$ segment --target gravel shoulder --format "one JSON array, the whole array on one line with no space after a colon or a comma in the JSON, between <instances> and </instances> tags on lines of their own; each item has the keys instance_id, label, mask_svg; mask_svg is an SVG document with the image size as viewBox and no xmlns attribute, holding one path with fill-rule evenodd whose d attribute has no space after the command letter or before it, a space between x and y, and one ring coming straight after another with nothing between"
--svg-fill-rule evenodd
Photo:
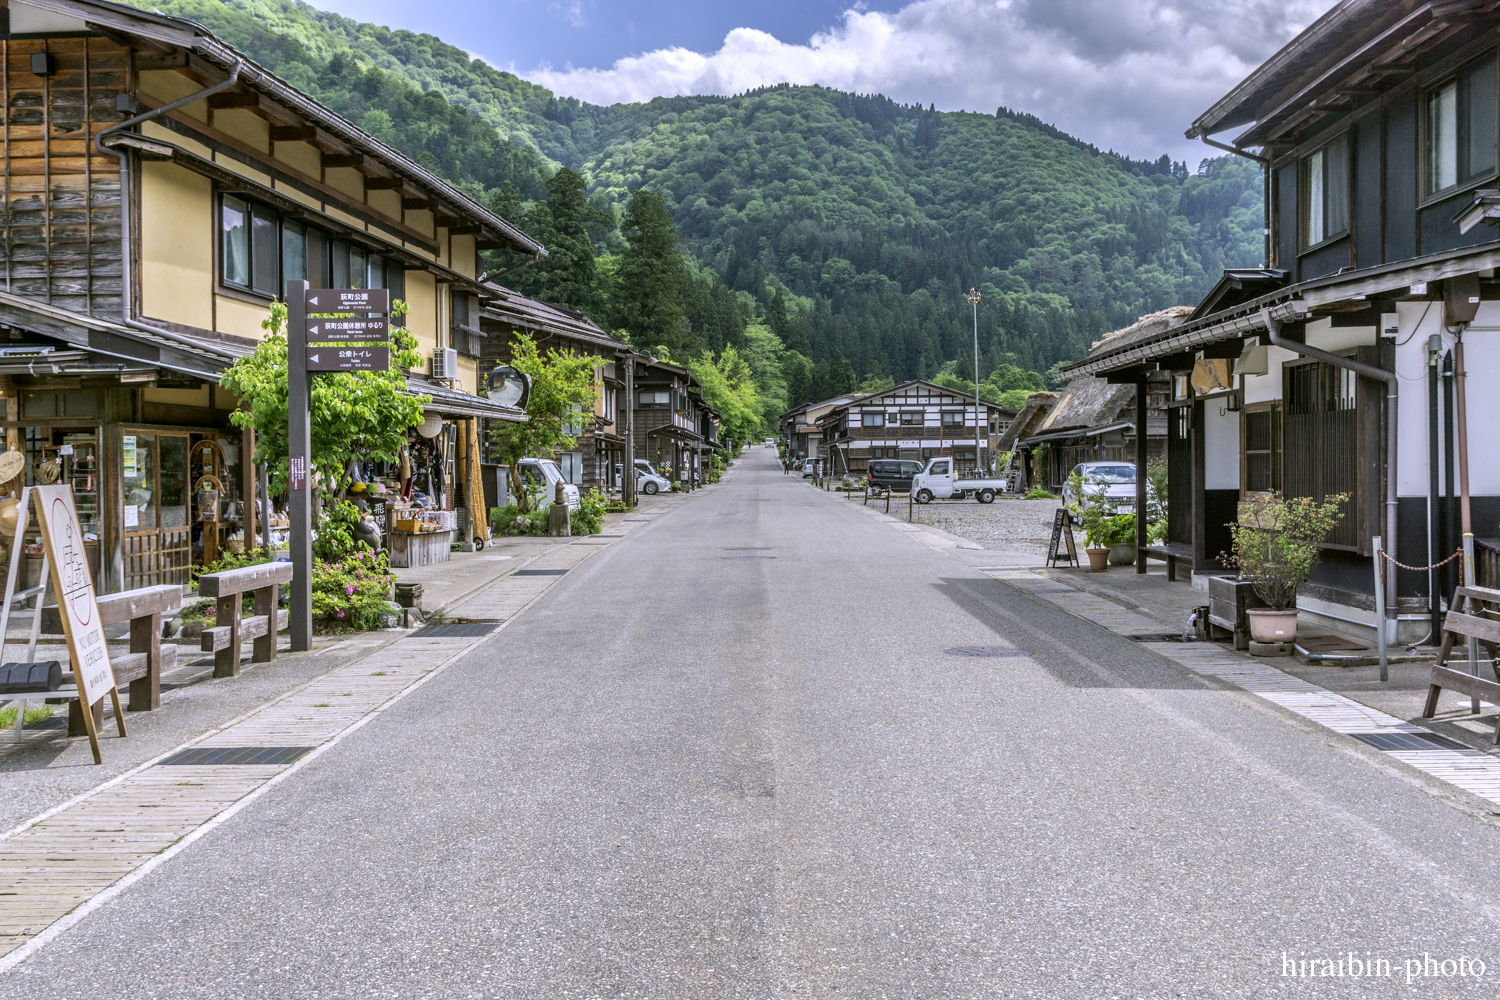
<instances>
[{"instance_id":1,"label":"gravel shoulder","mask_svg":"<svg viewBox=\"0 0 1500 1000\"><path fill-rule=\"evenodd\" d=\"M981 504L975 501L938 501L914 507L913 521L932 526L973 541L985 549L1015 551L1045 558L1058 501L997 498L993 504Z\"/></svg>"}]
</instances>

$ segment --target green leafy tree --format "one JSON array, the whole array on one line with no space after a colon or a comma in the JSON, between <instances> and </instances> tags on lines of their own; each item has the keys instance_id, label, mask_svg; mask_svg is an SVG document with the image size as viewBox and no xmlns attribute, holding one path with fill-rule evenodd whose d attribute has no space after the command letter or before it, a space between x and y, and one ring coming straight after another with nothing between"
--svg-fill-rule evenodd
<instances>
[{"instance_id":1,"label":"green leafy tree","mask_svg":"<svg viewBox=\"0 0 1500 1000\"><path fill-rule=\"evenodd\" d=\"M544 356L530 335L518 333L513 336L511 366L530 377L532 385L526 408L528 420L523 423L493 421L489 433L492 452L509 470L509 480L518 515L530 514L532 505L520 467L522 458L549 456L572 446L577 437L568 430L580 410L587 412L591 407L595 392L594 358L551 349Z\"/></svg>"},{"instance_id":2,"label":"green leafy tree","mask_svg":"<svg viewBox=\"0 0 1500 1000\"><path fill-rule=\"evenodd\" d=\"M670 350L686 354L694 348L693 339L686 325L684 294L689 281L689 272L680 248L675 224L660 194L642 189L635 192L620 225L628 245L618 256L611 299L616 325L624 331L631 344L639 349L663 344Z\"/></svg>"},{"instance_id":3,"label":"green leafy tree","mask_svg":"<svg viewBox=\"0 0 1500 1000\"><path fill-rule=\"evenodd\" d=\"M685 363L699 380L705 401L721 413L721 431L731 437L737 450L760 433L762 417L752 369L733 346L726 346L717 358L707 352Z\"/></svg>"},{"instance_id":4,"label":"green leafy tree","mask_svg":"<svg viewBox=\"0 0 1500 1000\"><path fill-rule=\"evenodd\" d=\"M582 176L563 166L546 183L548 197L525 216L526 231L545 245L549 253L546 258L515 273L511 279L517 291L560 306L599 316L605 303L596 268L594 243L590 230L613 225L613 218L590 205L586 197L586 184Z\"/></svg>"},{"instance_id":5,"label":"green leafy tree","mask_svg":"<svg viewBox=\"0 0 1500 1000\"><path fill-rule=\"evenodd\" d=\"M864 381L859 386L857 391L865 394L882 391L894 387L896 381L891 377L885 374L879 361L877 359Z\"/></svg>"},{"instance_id":6,"label":"green leafy tree","mask_svg":"<svg viewBox=\"0 0 1500 1000\"><path fill-rule=\"evenodd\" d=\"M391 327L392 366L386 371L309 373L312 480L330 491L346 484L351 460L394 461L406 440L406 430L420 423L430 397L411 394L403 370L422 366L416 338L401 327ZM285 493L289 484L288 372L285 303L275 302L262 326L268 333L252 353L239 359L222 375L221 384L252 406L232 413L230 419L238 427L255 426L258 464L267 463L272 494ZM407 305L401 300L392 303L393 316L405 315Z\"/></svg>"}]
</instances>

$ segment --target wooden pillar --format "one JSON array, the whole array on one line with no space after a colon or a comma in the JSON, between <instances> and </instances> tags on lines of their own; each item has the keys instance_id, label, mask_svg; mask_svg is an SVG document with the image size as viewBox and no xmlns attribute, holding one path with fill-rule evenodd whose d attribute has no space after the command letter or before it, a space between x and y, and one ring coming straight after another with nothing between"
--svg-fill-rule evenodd
<instances>
[{"instance_id":1,"label":"wooden pillar","mask_svg":"<svg viewBox=\"0 0 1500 1000\"><path fill-rule=\"evenodd\" d=\"M1199 400L1191 404L1191 425L1189 429L1192 459L1191 489L1192 505L1192 564L1189 573L1205 566L1209 558L1206 544L1205 443L1204 425L1205 415L1205 404Z\"/></svg>"},{"instance_id":2,"label":"wooden pillar","mask_svg":"<svg viewBox=\"0 0 1500 1000\"><path fill-rule=\"evenodd\" d=\"M471 498L470 511L470 519L474 537L485 540L489 540L488 513L484 500L482 473L482 452L479 442L479 418L471 418L466 423L465 431L469 442L468 448L470 457L468 484L467 489Z\"/></svg>"},{"instance_id":3,"label":"wooden pillar","mask_svg":"<svg viewBox=\"0 0 1500 1000\"><path fill-rule=\"evenodd\" d=\"M463 484L464 506L468 512L467 523L460 525L458 541L462 544L462 551L469 552L473 551L473 544L475 517L475 499L470 491L470 477L468 473L470 462L469 436L467 432L468 417L457 420L456 450L454 474L454 479ZM483 505L482 494L478 504Z\"/></svg>"},{"instance_id":4,"label":"wooden pillar","mask_svg":"<svg viewBox=\"0 0 1500 1000\"><path fill-rule=\"evenodd\" d=\"M259 521L256 514L257 484L256 468L254 464L255 450L255 432L253 424L242 429L241 460L241 481L242 515L241 526L244 537L242 553L249 556L256 547L257 529Z\"/></svg>"},{"instance_id":5,"label":"wooden pillar","mask_svg":"<svg viewBox=\"0 0 1500 1000\"><path fill-rule=\"evenodd\" d=\"M622 470L622 501L626 507L633 507L637 503L636 480L634 469L636 450L634 418L635 399L634 380L634 357L627 357L623 360L625 391L623 419L624 423L624 442Z\"/></svg>"},{"instance_id":6,"label":"wooden pillar","mask_svg":"<svg viewBox=\"0 0 1500 1000\"><path fill-rule=\"evenodd\" d=\"M1148 483L1148 377L1143 373L1137 378L1136 391L1136 529L1137 557L1136 573L1147 574L1147 556L1146 549L1148 542L1147 511Z\"/></svg>"}]
</instances>

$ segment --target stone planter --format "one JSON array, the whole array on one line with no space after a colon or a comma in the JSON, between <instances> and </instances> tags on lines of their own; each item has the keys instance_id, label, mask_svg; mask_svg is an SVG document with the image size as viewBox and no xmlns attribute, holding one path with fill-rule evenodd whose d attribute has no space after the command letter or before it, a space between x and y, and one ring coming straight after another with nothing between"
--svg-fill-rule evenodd
<instances>
[{"instance_id":1,"label":"stone planter","mask_svg":"<svg viewBox=\"0 0 1500 1000\"><path fill-rule=\"evenodd\" d=\"M1135 543L1129 542L1110 544L1109 549L1108 564L1115 566L1125 566L1134 564L1137 559L1137 547Z\"/></svg>"},{"instance_id":2,"label":"stone planter","mask_svg":"<svg viewBox=\"0 0 1500 1000\"><path fill-rule=\"evenodd\" d=\"M1247 609L1251 641L1259 643L1288 643L1296 638L1297 609L1276 610L1264 608Z\"/></svg>"},{"instance_id":3,"label":"stone planter","mask_svg":"<svg viewBox=\"0 0 1500 1000\"><path fill-rule=\"evenodd\" d=\"M1090 548L1086 550L1088 555L1090 566L1092 572L1102 572L1107 570L1111 548Z\"/></svg>"}]
</instances>

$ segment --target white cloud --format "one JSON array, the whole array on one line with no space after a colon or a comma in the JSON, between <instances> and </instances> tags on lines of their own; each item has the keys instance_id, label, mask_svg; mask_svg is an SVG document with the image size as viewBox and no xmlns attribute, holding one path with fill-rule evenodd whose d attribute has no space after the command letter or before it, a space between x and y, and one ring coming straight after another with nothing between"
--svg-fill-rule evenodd
<instances>
[{"instance_id":1,"label":"white cloud","mask_svg":"<svg viewBox=\"0 0 1500 1000\"><path fill-rule=\"evenodd\" d=\"M755 28L734 28L717 51L706 55L676 46L618 60L608 68L543 67L521 75L558 93L598 104L645 101L657 96L735 93L772 83L817 84L860 93L879 92L903 102L934 103L941 109L993 112L999 105L1028 112L1100 147L1152 159L1164 152L1194 164L1211 150L1182 138L1188 123L1330 5L1330 0L918 0L892 14L853 8L844 13L841 24L813 36L806 44L789 44Z\"/></svg>"}]
</instances>

